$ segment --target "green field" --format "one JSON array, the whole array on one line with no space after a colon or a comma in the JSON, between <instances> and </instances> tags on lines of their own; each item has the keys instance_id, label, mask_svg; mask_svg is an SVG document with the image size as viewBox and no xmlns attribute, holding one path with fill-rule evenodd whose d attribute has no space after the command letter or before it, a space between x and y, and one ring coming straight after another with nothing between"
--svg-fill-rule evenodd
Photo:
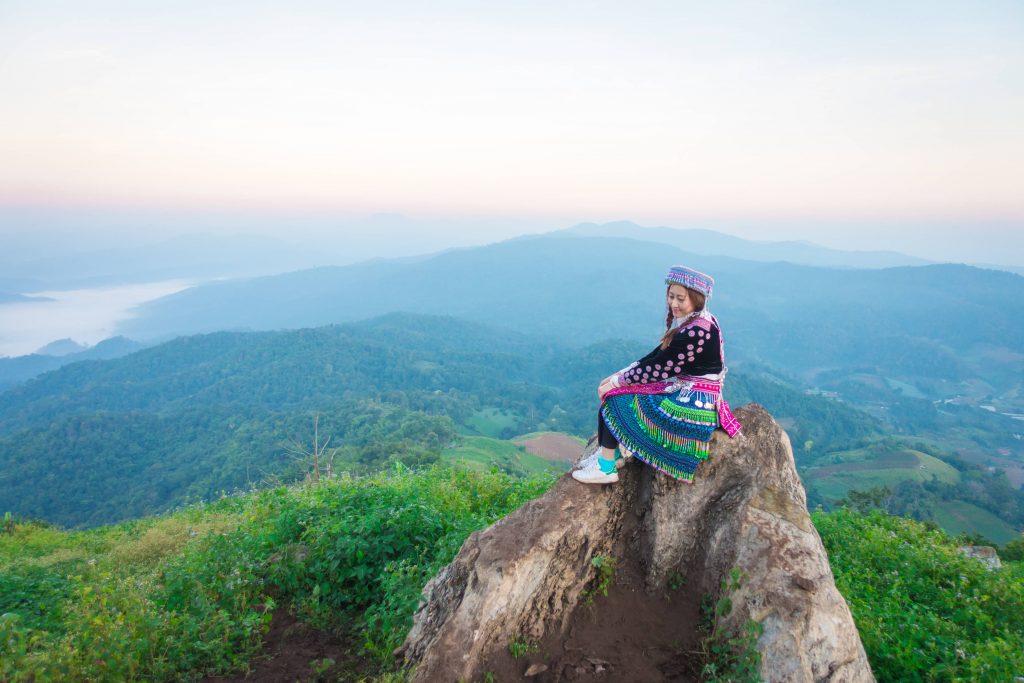
<instances>
[{"instance_id":1,"label":"green field","mask_svg":"<svg viewBox=\"0 0 1024 683\"><path fill-rule=\"evenodd\" d=\"M831 463L807 469L801 475L806 487L832 504L845 497L850 490L863 490L886 486L891 488L900 481L909 480L924 482L934 477L948 484L960 484L960 474L955 468L937 458L918 451L907 449L882 452L875 448L870 447L834 454L830 457ZM1019 532L993 514L968 502L953 500L931 506L933 520L949 534L977 533L1001 545L1019 536Z\"/></svg>"},{"instance_id":2,"label":"green field","mask_svg":"<svg viewBox=\"0 0 1024 683\"><path fill-rule=\"evenodd\" d=\"M568 470L568 465L549 461L526 452L523 448L510 442L487 437L475 436L465 436L461 445L443 451L441 457L442 462L459 464L478 471L487 472L493 467L505 472L521 475L549 473L562 473Z\"/></svg>"},{"instance_id":3,"label":"green field","mask_svg":"<svg viewBox=\"0 0 1024 683\"><path fill-rule=\"evenodd\" d=\"M952 535L963 533L978 533L997 544L1002 545L1020 536L1019 532L993 514L970 503L962 501L947 501L939 505L934 505L932 509L936 522L948 533Z\"/></svg>"},{"instance_id":4,"label":"green field","mask_svg":"<svg viewBox=\"0 0 1024 683\"><path fill-rule=\"evenodd\" d=\"M505 430L517 426L518 418L513 414L505 412L495 408L487 408L477 412L467 420L467 425L473 434L495 438L499 438Z\"/></svg>"},{"instance_id":5,"label":"green field","mask_svg":"<svg viewBox=\"0 0 1024 683\"><path fill-rule=\"evenodd\" d=\"M906 479L916 481L929 481L933 476L947 483L959 483L959 473L955 468L925 453L907 450L877 454L865 449L835 455L834 459L841 462L809 468L802 473L804 484L824 499L835 502L844 497L853 488L860 490L882 486L891 486Z\"/></svg>"},{"instance_id":6,"label":"green field","mask_svg":"<svg viewBox=\"0 0 1024 683\"><path fill-rule=\"evenodd\" d=\"M929 481L933 476L946 483L956 484L961 480L957 470L943 461L922 452L908 449L882 453L878 453L869 449L860 449L834 455L836 463L806 469L802 475L807 486L812 488L825 498L834 501L844 497L850 489L860 490L884 486L890 487L902 480Z\"/></svg>"},{"instance_id":7,"label":"green field","mask_svg":"<svg viewBox=\"0 0 1024 683\"><path fill-rule=\"evenodd\" d=\"M890 388L901 393L906 396L914 398L923 399L927 398L917 387L891 378L886 378L886 382Z\"/></svg>"},{"instance_id":8,"label":"green field","mask_svg":"<svg viewBox=\"0 0 1024 683\"><path fill-rule=\"evenodd\" d=\"M577 436L563 432L545 431L537 431L516 436L508 440L517 442L548 435L556 434L568 437L578 442L581 447L587 444L587 440Z\"/></svg>"}]
</instances>

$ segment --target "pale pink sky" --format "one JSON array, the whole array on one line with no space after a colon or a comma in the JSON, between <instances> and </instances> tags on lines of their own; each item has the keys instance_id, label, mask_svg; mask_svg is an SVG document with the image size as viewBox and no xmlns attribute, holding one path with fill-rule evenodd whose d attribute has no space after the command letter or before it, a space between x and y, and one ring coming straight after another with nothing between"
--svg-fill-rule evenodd
<instances>
[{"instance_id":1,"label":"pale pink sky","mask_svg":"<svg viewBox=\"0 0 1024 683\"><path fill-rule=\"evenodd\" d=\"M542 3L387 3L376 10L359 3L297 2L274 9L267 3L7 2L0 5L0 231L12 228L5 209L140 210L401 213L414 216L509 216L559 227L578 221L627 219L646 224L739 221L763 239L807 236L777 227L812 222L891 234L894 226L928 223L978 225L1010 239L1024 224L1024 6L1017 2L910 2L900 3L736 2Z\"/></svg>"}]
</instances>

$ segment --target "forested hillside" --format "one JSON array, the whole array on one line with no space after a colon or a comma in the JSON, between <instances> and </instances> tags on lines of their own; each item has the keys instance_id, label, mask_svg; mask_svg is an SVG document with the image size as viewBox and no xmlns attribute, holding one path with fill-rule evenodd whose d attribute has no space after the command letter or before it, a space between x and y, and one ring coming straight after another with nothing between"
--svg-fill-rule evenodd
<instances>
[{"instance_id":1,"label":"forested hillside","mask_svg":"<svg viewBox=\"0 0 1024 683\"><path fill-rule=\"evenodd\" d=\"M39 353L11 358L0 357L0 392L8 388L15 386L43 373L77 361L115 358L123 356L143 347L143 344L121 337L114 337L103 341L88 349L60 356L39 354Z\"/></svg>"},{"instance_id":2,"label":"forested hillside","mask_svg":"<svg viewBox=\"0 0 1024 683\"><path fill-rule=\"evenodd\" d=\"M734 360L762 363L812 384L842 383L855 373L879 389L932 400L963 396L993 405L999 412L1024 413L1024 276L951 264L877 269L841 269L758 262L713 255L696 255L667 244L615 238L544 236L449 252L414 262L384 261L345 267L315 269L265 278L219 283L188 290L145 305L123 328L132 339L225 329L269 329L303 327L362 319L391 311L452 315L538 335L561 343L583 345L596 338L652 339L662 316L661 277L667 263L687 263L713 274L718 285L710 307L722 321ZM595 276L595 264L614 263L613 275Z\"/></svg>"},{"instance_id":3,"label":"forested hillside","mask_svg":"<svg viewBox=\"0 0 1024 683\"><path fill-rule=\"evenodd\" d=\"M0 395L1 509L70 526L92 525L153 513L185 502L264 482L294 478L307 463L294 459L295 451L312 450L314 416L319 416L319 435L331 438L337 468L366 473L398 460L409 465L431 463L463 433L507 438L546 429L588 437L595 431L596 381L649 349L634 342L604 342L581 348L562 347L533 337L448 318L392 315L358 324L281 332L221 333L182 338L114 360L74 363ZM808 396L764 375L737 372L729 376L726 393L735 404L756 400L790 421L789 432L798 443L812 442L799 456L808 460L880 433L872 418L839 403Z\"/></svg>"}]
</instances>

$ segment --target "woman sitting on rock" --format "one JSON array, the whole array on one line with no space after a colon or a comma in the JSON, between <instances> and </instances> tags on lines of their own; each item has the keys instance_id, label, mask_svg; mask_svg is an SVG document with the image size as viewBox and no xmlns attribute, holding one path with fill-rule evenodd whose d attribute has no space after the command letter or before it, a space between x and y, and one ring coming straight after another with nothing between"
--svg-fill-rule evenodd
<instances>
[{"instance_id":1,"label":"woman sitting on rock","mask_svg":"<svg viewBox=\"0 0 1024 683\"><path fill-rule=\"evenodd\" d=\"M717 320L706 308L706 302L711 296L713 280L710 276L682 266L673 266L668 274L666 331L657 347L647 355L601 382L597 392L602 402L598 419L598 449L581 463L571 476L584 483L601 484L617 482L615 451L618 446L624 457L634 456L671 477L691 483L698 463L707 458L711 434L721 426L732 438L741 428L721 394L722 382L726 373L722 336Z\"/></svg>"}]
</instances>

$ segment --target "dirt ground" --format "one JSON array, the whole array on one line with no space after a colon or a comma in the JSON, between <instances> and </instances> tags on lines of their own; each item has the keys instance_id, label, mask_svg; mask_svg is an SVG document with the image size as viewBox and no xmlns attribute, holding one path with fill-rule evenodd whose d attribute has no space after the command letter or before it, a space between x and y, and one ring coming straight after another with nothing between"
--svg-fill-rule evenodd
<instances>
[{"instance_id":1,"label":"dirt ground","mask_svg":"<svg viewBox=\"0 0 1024 683\"><path fill-rule=\"evenodd\" d=\"M251 670L247 673L203 678L203 683L291 683L295 681L356 681L375 672L375 666L363 656L360 644L340 634L321 631L296 619L284 606L274 612L270 629L264 637L264 645L261 652L250 661ZM322 662L326 657L336 662L318 676L311 665L315 662Z\"/></svg>"},{"instance_id":2,"label":"dirt ground","mask_svg":"<svg viewBox=\"0 0 1024 683\"><path fill-rule=\"evenodd\" d=\"M700 596L686 584L649 594L642 590L642 570L635 558L624 556L618 547L614 554L620 558L607 596L595 594L590 605L583 605L575 612L565 635L549 634L534 650L516 659L505 649L486 663L484 673L476 680L506 683L513 680L546 683L599 681L609 683L695 682L700 680L699 632ZM376 667L361 654L360 644L340 634L320 631L296 619L282 606L275 613L260 654L252 659L250 672L204 678L202 683L267 683L321 681L355 681L377 673ZM336 663L318 676L310 665L328 657ZM533 665L543 669L528 678L524 674Z\"/></svg>"},{"instance_id":3,"label":"dirt ground","mask_svg":"<svg viewBox=\"0 0 1024 683\"><path fill-rule=\"evenodd\" d=\"M573 615L566 634L550 633L535 650L515 659L508 649L495 655L485 664L482 681L490 672L495 683L510 681L530 681L541 683L600 681L604 683L651 683L666 681L685 683L699 681L702 659L699 653L701 636L699 628L701 594L691 587L701 584L691 570L689 580L674 588L667 585L651 595L642 590L644 571L637 557L627 552L623 542L612 551L618 560L613 583L606 596L594 594L591 604L580 606ZM531 667L543 669L529 677L524 676Z\"/></svg>"},{"instance_id":4,"label":"dirt ground","mask_svg":"<svg viewBox=\"0 0 1024 683\"><path fill-rule=\"evenodd\" d=\"M583 451L583 446L580 441L565 434L557 433L550 433L537 436L524 440L513 442L523 447L530 453L550 461L574 463Z\"/></svg>"}]
</instances>

